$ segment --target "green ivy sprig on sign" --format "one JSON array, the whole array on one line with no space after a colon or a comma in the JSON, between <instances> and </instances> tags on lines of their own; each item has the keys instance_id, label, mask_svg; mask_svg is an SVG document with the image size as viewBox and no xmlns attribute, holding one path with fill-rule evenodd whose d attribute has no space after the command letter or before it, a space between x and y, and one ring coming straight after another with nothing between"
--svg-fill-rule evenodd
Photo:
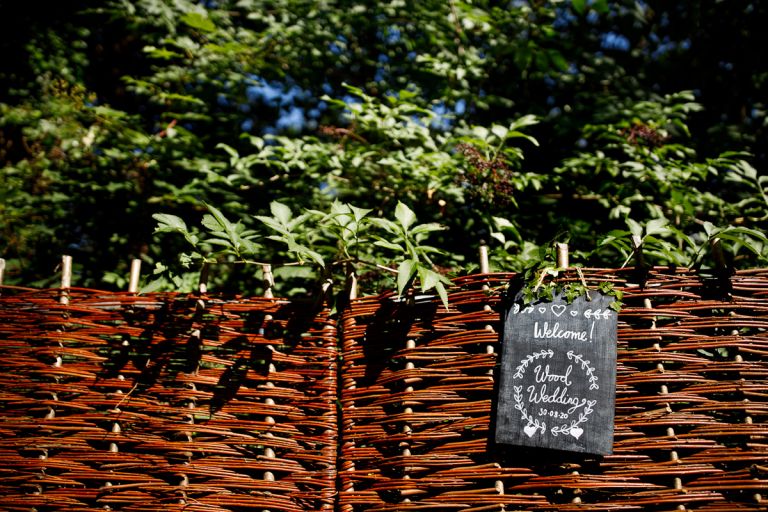
<instances>
[{"instance_id":1,"label":"green ivy sprig on sign","mask_svg":"<svg viewBox=\"0 0 768 512\"><path fill-rule=\"evenodd\" d=\"M550 302L554 300L555 296L563 296L569 305L578 297L585 296L589 301L589 294L595 291L595 287L589 287L582 276L580 267L574 267L570 269L558 267L555 261L555 254L554 247L543 246L539 252L539 259L521 273L523 284L519 292L524 303L529 304L540 301ZM622 304L623 292L608 281L600 281L596 287L598 291L615 299L610 305L612 310L620 311ZM572 272L574 268L581 279L562 281L558 279L565 271Z\"/></svg>"}]
</instances>

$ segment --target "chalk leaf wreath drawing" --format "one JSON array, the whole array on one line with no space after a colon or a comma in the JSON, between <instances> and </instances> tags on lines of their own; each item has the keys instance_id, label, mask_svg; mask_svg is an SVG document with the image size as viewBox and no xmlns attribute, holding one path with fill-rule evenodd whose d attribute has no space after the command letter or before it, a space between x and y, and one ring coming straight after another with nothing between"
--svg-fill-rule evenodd
<instances>
[{"instance_id":1,"label":"chalk leaf wreath drawing","mask_svg":"<svg viewBox=\"0 0 768 512\"><path fill-rule=\"evenodd\" d=\"M523 430L530 438L539 431L543 434L546 432L546 423L532 417L528 412L523 401L522 386L513 386L514 393L513 397L515 402L514 408L521 412L521 418L524 424ZM582 435L584 430L579 426L586 422L593 411L597 400L587 400L584 407L584 411L580 413L578 418L569 423L552 427L549 432L556 437L560 434L570 435L577 439ZM599 389L597 376L594 374L595 368L589 366L591 362L584 359L581 354L574 354L572 350L566 353L568 359L576 362L584 371L590 382L590 391ZM535 352L524 357L516 369L513 379L522 379L529 364L534 361L541 358L553 358L554 352L549 349Z\"/></svg>"}]
</instances>

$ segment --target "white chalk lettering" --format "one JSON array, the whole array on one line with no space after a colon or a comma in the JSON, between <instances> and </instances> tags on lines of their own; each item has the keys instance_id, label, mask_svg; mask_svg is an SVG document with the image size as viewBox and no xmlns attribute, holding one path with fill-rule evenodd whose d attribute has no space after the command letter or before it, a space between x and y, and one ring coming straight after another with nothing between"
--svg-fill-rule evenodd
<instances>
[{"instance_id":1,"label":"white chalk lettering","mask_svg":"<svg viewBox=\"0 0 768 512\"><path fill-rule=\"evenodd\" d=\"M587 399L574 396L568 396L568 386L558 386L553 392L547 393L547 384L542 384L538 389L533 385L528 386L527 390L529 394L529 401L536 404L545 403L550 403L568 405L572 406L567 411L568 414L572 414L578 409L582 407L587 403Z\"/></svg>"},{"instance_id":2,"label":"white chalk lettering","mask_svg":"<svg viewBox=\"0 0 768 512\"><path fill-rule=\"evenodd\" d=\"M555 322L554 326L551 329L548 322L544 322L543 327L539 328L539 323L535 321L534 328L534 338L547 338L580 341L588 341L588 336L587 331L577 331L561 329L559 322Z\"/></svg>"},{"instance_id":3,"label":"white chalk lettering","mask_svg":"<svg viewBox=\"0 0 768 512\"><path fill-rule=\"evenodd\" d=\"M540 364L534 368L536 383L553 382L559 382L571 387L572 383L569 378L573 368L570 364L565 372L565 373L561 375L550 373L550 368L547 364L542 371L542 368Z\"/></svg>"}]
</instances>

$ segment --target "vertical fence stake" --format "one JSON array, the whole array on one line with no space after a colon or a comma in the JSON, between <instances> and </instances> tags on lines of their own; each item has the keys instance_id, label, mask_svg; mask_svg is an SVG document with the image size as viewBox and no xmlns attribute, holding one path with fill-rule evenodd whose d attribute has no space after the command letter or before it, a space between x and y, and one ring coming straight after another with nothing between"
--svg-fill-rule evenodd
<instances>
[{"instance_id":1,"label":"vertical fence stake","mask_svg":"<svg viewBox=\"0 0 768 512\"><path fill-rule=\"evenodd\" d=\"M480 274L486 274L490 273L490 265L489 260L488 245L482 244L479 249L480 269Z\"/></svg>"},{"instance_id":2,"label":"vertical fence stake","mask_svg":"<svg viewBox=\"0 0 768 512\"><path fill-rule=\"evenodd\" d=\"M480 267L481 274L490 274L490 263L488 249L488 245L482 244L479 251ZM503 480L499 479L494 482L494 488L498 494L503 496L505 493L505 488ZM495 357L495 348L493 344L488 344L486 347L486 353L490 357ZM490 313L494 310L489 303L483 304L483 312ZM492 381L494 377L494 372L495 362L487 372L490 380ZM492 324L488 323L483 327L486 331L495 333L496 332ZM483 291L488 293L491 287L485 282L482 287ZM502 504L498 510L505 511L506 507Z\"/></svg>"},{"instance_id":3,"label":"vertical fence stake","mask_svg":"<svg viewBox=\"0 0 768 512\"><path fill-rule=\"evenodd\" d=\"M272 265L268 264L263 265L263 269L264 293L264 298L274 298L273 290L274 286L274 276L272 270Z\"/></svg>"},{"instance_id":4,"label":"vertical fence stake","mask_svg":"<svg viewBox=\"0 0 768 512\"><path fill-rule=\"evenodd\" d=\"M353 270L348 273L349 283L349 300L353 300L357 298L358 290L358 280L356 272Z\"/></svg>"},{"instance_id":5,"label":"vertical fence stake","mask_svg":"<svg viewBox=\"0 0 768 512\"><path fill-rule=\"evenodd\" d=\"M60 304L65 306L69 304L69 288L71 287L72 269L72 256L64 255L62 259L61 294L59 300ZM63 362L62 353L56 353L54 362L52 366L55 368L61 368ZM49 405L45 419L54 419L56 413L54 408ZM58 401L58 397L56 392L50 392L53 401ZM65 328L63 324L56 330L60 335L64 332ZM60 336L59 336L58 347L63 348ZM60 378L57 374L54 379L58 385ZM66 312L62 314L65 321L68 316Z\"/></svg>"},{"instance_id":6,"label":"vertical fence stake","mask_svg":"<svg viewBox=\"0 0 768 512\"><path fill-rule=\"evenodd\" d=\"M140 259L133 259L131 263L131 267L129 281L128 292L134 294L138 293L138 288L142 263Z\"/></svg>"},{"instance_id":7,"label":"vertical fence stake","mask_svg":"<svg viewBox=\"0 0 768 512\"><path fill-rule=\"evenodd\" d=\"M198 294L202 295L206 294L208 290L208 284L210 272L210 265L208 262L204 262L201 268L199 280L198 285Z\"/></svg>"},{"instance_id":8,"label":"vertical fence stake","mask_svg":"<svg viewBox=\"0 0 768 512\"><path fill-rule=\"evenodd\" d=\"M643 249L643 245L642 238L637 235L632 235L631 241L632 241L633 250L635 257L636 269L642 269L645 265L645 261Z\"/></svg>"},{"instance_id":9,"label":"vertical fence stake","mask_svg":"<svg viewBox=\"0 0 768 512\"><path fill-rule=\"evenodd\" d=\"M59 300L62 305L68 305L70 300L69 291L71 286L72 274L72 257L68 255L64 255L62 258L61 294ZM56 356L53 366L56 368L60 368L64 362L62 356L59 352ZM55 410L49 406L49 411L46 418L51 418L55 417ZM62 333L65 331L63 324L56 332ZM51 392L54 401L58 400L56 392ZM59 347L64 348L60 339L58 342ZM61 379L57 376L55 378L57 382ZM64 318L66 319L68 315L64 312Z\"/></svg>"},{"instance_id":10,"label":"vertical fence stake","mask_svg":"<svg viewBox=\"0 0 768 512\"><path fill-rule=\"evenodd\" d=\"M341 473L354 473L356 469L354 460L348 460L339 465L338 471L340 482L339 497L337 498L340 512L353 512L353 506L342 502L343 497L355 491L355 484ZM342 400L342 406L339 412L340 416L339 421L339 445L340 451L343 456L348 448L353 449L356 444L355 438L348 438L343 434L352 430L354 424L346 412L356 407L353 399L349 405ZM356 390L356 380L350 375L351 359L346 357L340 363L338 394L341 400L346 390ZM348 353L351 349L346 333L352 332L356 324L355 318L350 314L346 312L341 317L340 345L342 354ZM356 274L350 281L349 292L350 303L358 298L358 284ZM351 306L346 311L352 311Z\"/></svg>"},{"instance_id":11,"label":"vertical fence stake","mask_svg":"<svg viewBox=\"0 0 768 512\"><path fill-rule=\"evenodd\" d=\"M410 457L412 454L410 449L411 445L410 441L404 439L399 445L402 457ZM411 385L415 379L414 377L409 377L405 379L406 386L404 391L407 396L414 392L414 387ZM402 433L409 438L411 437L413 430L407 418L402 429ZM406 342L406 351L410 351L416 348L416 341L410 337ZM413 414L413 410L410 404L404 404L403 414L409 417ZM405 370L415 370L415 365L412 361L408 361L406 356ZM401 490L402 503L411 503L410 492L403 497L404 494ZM406 466L405 472L402 478L409 481L411 477Z\"/></svg>"},{"instance_id":12,"label":"vertical fence stake","mask_svg":"<svg viewBox=\"0 0 768 512\"><path fill-rule=\"evenodd\" d=\"M719 238L714 238L710 240L710 245L715 263L716 263L718 270L723 271L727 269L727 265L721 241Z\"/></svg>"},{"instance_id":13,"label":"vertical fence stake","mask_svg":"<svg viewBox=\"0 0 768 512\"><path fill-rule=\"evenodd\" d=\"M569 249L568 244L564 243L557 243L556 246L557 260L557 264L558 268L568 269L569 265Z\"/></svg>"},{"instance_id":14,"label":"vertical fence stake","mask_svg":"<svg viewBox=\"0 0 768 512\"><path fill-rule=\"evenodd\" d=\"M274 284L274 278L271 265L267 264L263 266L264 293L264 297L270 299L274 298L273 290ZM264 448L264 456L267 460L276 458L276 453L272 447L268 446ZM271 482L276 480L273 471L265 470L263 476L263 480ZM265 417L265 423L271 426L276 423L275 418L268 414ZM267 396L264 400L265 405L269 407L275 405L274 399ZM268 375L275 373L276 369L274 363L270 361L268 369ZM269 379L265 384L265 389L270 389L274 388L274 383ZM273 319L273 315L265 315L264 319L265 325ZM272 438L273 434L268 431L263 435L267 438ZM266 347L269 351L274 352L273 344Z\"/></svg>"},{"instance_id":15,"label":"vertical fence stake","mask_svg":"<svg viewBox=\"0 0 768 512\"><path fill-rule=\"evenodd\" d=\"M580 496L581 492L581 488L576 488L573 492L574 497L571 501L571 503L577 504L581 504L582 500ZM570 473L571 474L578 477L579 475L579 471L575 470Z\"/></svg>"},{"instance_id":16,"label":"vertical fence stake","mask_svg":"<svg viewBox=\"0 0 768 512\"><path fill-rule=\"evenodd\" d=\"M2 258L0 258L0 287L3 285L5 268L6 268L6 260ZM2 290L0 290L0 295L2 294Z\"/></svg>"},{"instance_id":17,"label":"vertical fence stake","mask_svg":"<svg viewBox=\"0 0 768 512\"><path fill-rule=\"evenodd\" d=\"M673 486L675 490L683 490L682 479L676 476L673 480ZM667 384L661 384L659 394L662 395L669 395L669 390ZM679 456L676 450L672 450L670 453L670 461L674 462L679 460ZM676 434L673 427L668 427L666 431L667 436L671 438L676 438ZM645 309L652 309L653 306L649 298L645 298L643 304ZM657 330L657 319L655 315L652 318L651 330ZM662 374L666 371L664 366L661 362L657 364L657 371ZM668 401L664 405L667 413L671 413L672 409ZM654 347L658 352L661 352L661 345L655 342ZM682 511L687 509L684 505L680 505Z\"/></svg>"},{"instance_id":18,"label":"vertical fence stake","mask_svg":"<svg viewBox=\"0 0 768 512\"><path fill-rule=\"evenodd\" d=\"M204 262L201 268L198 284L198 289L197 291L198 297L196 305L196 311L200 312L204 311L206 306L205 301L202 296L206 295L208 291L208 283L210 270L210 266L208 262ZM200 338L201 334L198 328L198 330L193 331L192 335Z\"/></svg>"},{"instance_id":19,"label":"vertical fence stake","mask_svg":"<svg viewBox=\"0 0 768 512\"><path fill-rule=\"evenodd\" d=\"M65 305L69 305L69 290L71 286L72 274L72 257L68 255L64 255L62 258L61 292L60 299L60 304Z\"/></svg>"}]
</instances>

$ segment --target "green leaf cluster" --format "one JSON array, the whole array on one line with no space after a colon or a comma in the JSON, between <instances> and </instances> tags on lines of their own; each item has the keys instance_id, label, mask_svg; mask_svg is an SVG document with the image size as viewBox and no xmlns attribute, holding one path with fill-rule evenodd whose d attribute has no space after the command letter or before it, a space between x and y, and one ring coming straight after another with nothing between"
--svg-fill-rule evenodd
<instances>
[{"instance_id":1,"label":"green leaf cluster","mask_svg":"<svg viewBox=\"0 0 768 512\"><path fill-rule=\"evenodd\" d=\"M270 205L271 216L256 215L266 235L244 228L241 222L233 223L212 205L205 205L210 213L203 216L201 223L203 231L191 230L179 216L164 213L152 215L157 222L155 233L169 233L181 236L188 244L190 251L179 254L179 264L184 268L196 266L201 272L204 265L229 263L265 265L307 266L330 282L343 282L367 267L390 271L396 274L397 291L402 297L417 281L419 290L425 293L434 290L448 309L447 288L452 282L441 273L431 256L442 254L440 250L425 243L429 234L445 228L435 223L417 224L416 214L403 203L397 203L393 219L371 216L371 210L358 208L352 205L334 202L328 212L312 210L296 216L289 206L274 200ZM263 251L263 246L253 241L260 238L274 242L284 251L285 259L260 262L251 258ZM160 262L156 267L155 274L159 276L148 288L153 290L161 286L164 279L178 286L180 282L180 271ZM396 270L386 267L384 263L394 260L400 261Z\"/></svg>"},{"instance_id":2,"label":"green leaf cluster","mask_svg":"<svg viewBox=\"0 0 768 512\"><path fill-rule=\"evenodd\" d=\"M194 287L202 264L212 265L211 288L256 294L262 287L260 273L245 263L278 263L280 293L312 292L315 281L343 283L353 274L367 291L395 288L407 296L412 285L445 298L446 276L474 272L480 243L490 245L492 269L521 271L548 262L552 241L570 241L572 261L595 267L663 264L706 268L762 266L768 253L767 123L768 67L734 49L763 47L768 6L758 2L567 1L501 2L486 0L347 2L232 0L82 0L54 3L42 12L33 1L9 11L0 49L8 57L0 68L0 257L7 259L6 283L26 285L56 285L55 268L64 252L74 255L76 284L93 287L122 285L134 256L162 270L152 278L159 287Z\"/></svg>"}]
</instances>

